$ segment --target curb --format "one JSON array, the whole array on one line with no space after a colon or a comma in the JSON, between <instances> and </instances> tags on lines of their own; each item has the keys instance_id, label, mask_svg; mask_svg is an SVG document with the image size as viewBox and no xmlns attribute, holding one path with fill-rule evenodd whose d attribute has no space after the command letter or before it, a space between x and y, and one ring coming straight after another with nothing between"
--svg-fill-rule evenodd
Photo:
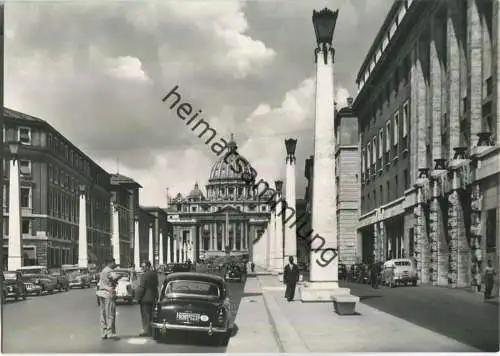
<instances>
[{"instance_id":1,"label":"curb","mask_svg":"<svg viewBox=\"0 0 500 356\"><path fill-rule=\"evenodd\" d=\"M265 304L271 320L272 327L276 332L280 348L286 353L306 353L311 352L307 347L296 330L288 319L276 300L275 297L265 290L263 286L263 295Z\"/></svg>"}]
</instances>

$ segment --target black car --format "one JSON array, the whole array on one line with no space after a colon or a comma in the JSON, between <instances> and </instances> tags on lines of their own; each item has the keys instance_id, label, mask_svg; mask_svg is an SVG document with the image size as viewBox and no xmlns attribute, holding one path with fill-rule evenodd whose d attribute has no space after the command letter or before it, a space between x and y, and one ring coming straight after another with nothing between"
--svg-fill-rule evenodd
<instances>
[{"instance_id":1,"label":"black car","mask_svg":"<svg viewBox=\"0 0 500 356\"><path fill-rule=\"evenodd\" d=\"M55 270L50 273L52 277L56 278L57 282L56 288L60 291L69 291L69 280L65 272L61 270Z\"/></svg>"},{"instance_id":2,"label":"black car","mask_svg":"<svg viewBox=\"0 0 500 356\"><path fill-rule=\"evenodd\" d=\"M22 299L26 301L27 293L22 277L21 273L16 271L4 271L1 277L3 284L3 297L5 301L8 298L12 298L15 300Z\"/></svg>"},{"instance_id":3,"label":"black car","mask_svg":"<svg viewBox=\"0 0 500 356\"><path fill-rule=\"evenodd\" d=\"M231 312L231 305L227 290L227 286L223 278L211 274L187 272L169 274L163 283L158 302L153 309L153 319L151 324L153 331L153 339L160 341L174 331L202 334L209 336L218 345L227 345L233 326L233 320Z\"/></svg>"},{"instance_id":4,"label":"black car","mask_svg":"<svg viewBox=\"0 0 500 356\"><path fill-rule=\"evenodd\" d=\"M243 282L245 273L244 269L241 265L235 264L229 264L226 266L224 278L227 281L234 281Z\"/></svg>"}]
</instances>

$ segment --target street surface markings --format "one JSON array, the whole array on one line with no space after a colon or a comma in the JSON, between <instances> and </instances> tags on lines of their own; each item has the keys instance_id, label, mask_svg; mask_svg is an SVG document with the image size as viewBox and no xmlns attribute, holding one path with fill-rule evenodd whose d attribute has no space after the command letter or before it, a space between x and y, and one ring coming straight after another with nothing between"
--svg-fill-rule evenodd
<instances>
[{"instance_id":1,"label":"street surface markings","mask_svg":"<svg viewBox=\"0 0 500 356\"><path fill-rule=\"evenodd\" d=\"M145 338L141 338L137 337L135 338L131 338L127 340L128 345L129 344L138 345L143 345L151 341L150 339L143 337Z\"/></svg>"}]
</instances>

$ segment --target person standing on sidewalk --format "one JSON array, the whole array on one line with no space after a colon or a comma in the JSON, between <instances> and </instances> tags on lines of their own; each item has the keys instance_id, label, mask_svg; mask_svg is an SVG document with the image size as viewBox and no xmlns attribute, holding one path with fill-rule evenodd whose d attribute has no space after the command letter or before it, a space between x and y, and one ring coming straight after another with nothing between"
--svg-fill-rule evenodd
<instances>
[{"instance_id":1,"label":"person standing on sidewalk","mask_svg":"<svg viewBox=\"0 0 500 356\"><path fill-rule=\"evenodd\" d=\"M158 296L158 288L159 282L157 272L152 270L151 262L147 261L144 265L144 273L141 277L140 284L137 288L136 295L136 299L140 305L141 318L142 324L142 331L139 336L151 336L151 324L153 308Z\"/></svg>"},{"instance_id":2,"label":"person standing on sidewalk","mask_svg":"<svg viewBox=\"0 0 500 356\"><path fill-rule=\"evenodd\" d=\"M496 272L492 265L492 261L488 259L487 266L485 267L484 276L485 290L484 295L484 299L486 300L490 298L491 298L491 294L493 289L494 283L494 278L496 274Z\"/></svg>"},{"instance_id":3,"label":"person standing on sidewalk","mask_svg":"<svg viewBox=\"0 0 500 356\"><path fill-rule=\"evenodd\" d=\"M106 261L106 265L100 274L99 281L97 287L96 294L100 311L101 337L103 339L116 339L116 327L115 323L116 319L116 308L115 289L119 276L113 271L116 266L115 260L112 258Z\"/></svg>"},{"instance_id":4,"label":"person standing on sidewalk","mask_svg":"<svg viewBox=\"0 0 500 356\"><path fill-rule=\"evenodd\" d=\"M289 263L285 266L284 271L283 281L286 286L285 297L289 302L293 300L295 293L296 285L299 280L299 271L298 267L294 262L293 256L289 256Z\"/></svg>"}]
</instances>

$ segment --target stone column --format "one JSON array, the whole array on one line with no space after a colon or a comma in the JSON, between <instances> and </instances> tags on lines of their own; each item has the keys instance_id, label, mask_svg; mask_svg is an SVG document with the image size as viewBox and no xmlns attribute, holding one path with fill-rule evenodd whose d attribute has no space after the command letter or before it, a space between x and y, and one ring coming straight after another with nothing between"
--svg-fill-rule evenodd
<instances>
[{"instance_id":1,"label":"stone column","mask_svg":"<svg viewBox=\"0 0 500 356\"><path fill-rule=\"evenodd\" d=\"M214 250L214 228L213 223L211 224L209 224L209 250L212 251Z\"/></svg>"},{"instance_id":2,"label":"stone column","mask_svg":"<svg viewBox=\"0 0 500 356\"><path fill-rule=\"evenodd\" d=\"M148 236L148 260L154 265L154 249L153 243L154 245L153 232L153 224L151 224L149 225Z\"/></svg>"},{"instance_id":3,"label":"stone column","mask_svg":"<svg viewBox=\"0 0 500 356\"><path fill-rule=\"evenodd\" d=\"M333 26L329 38L320 38L319 32L324 29L315 22L318 46L315 50L316 74L314 141L313 188L312 199L312 234L309 238L310 251L310 282L307 287L301 288L301 298L303 302L331 302L331 294L348 294L350 290L338 288L338 258L337 235L337 220L335 158L335 146L334 99L335 95L334 84L334 55L335 51L332 45L332 38L338 14L338 10L334 12L325 9L320 12L313 12L313 22L318 21L322 13L331 17Z\"/></svg>"},{"instance_id":4,"label":"stone column","mask_svg":"<svg viewBox=\"0 0 500 356\"><path fill-rule=\"evenodd\" d=\"M484 221L483 195L481 191L480 183L473 179L474 182L471 189L471 208L472 212L471 217L471 239L470 243L471 249L471 275L472 279L471 284L476 292L482 284L482 273L483 257L482 242L484 242ZM472 165L473 173L473 177L476 177L478 167L477 166L477 160L474 160Z\"/></svg>"},{"instance_id":5,"label":"stone column","mask_svg":"<svg viewBox=\"0 0 500 356\"><path fill-rule=\"evenodd\" d=\"M285 199L288 207L291 208L296 216L296 200L295 184L296 186L295 177L295 171L296 161L295 152L297 141L296 139L286 139L285 144L287 153L286 160L286 188ZM285 250L285 265L287 262L289 257L293 257L294 261L297 261L297 245L296 224L287 224L288 220L295 221L296 217L297 216L286 217L286 210L283 214L285 215L285 244L284 242Z\"/></svg>"},{"instance_id":6,"label":"stone column","mask_svg":"<svg viewBox=\"0 0 500 356\"><path fill-rule=\"evenodd\" d=\"M113 258L114 258L117 265L120 265L121 261L120 260L120 245L119 222L119 212L117 204L113 202L111 202L112 222L112 238Z\"/></svg>"},{"instance_id":7,"label":"stone column","mask_svg":"<svg viewBox=\"0 0 500 356\"><path fill-rule=\"evenodd\" d=\"M78 263L79 267L86 268L88 267L88 254L87 231L86 203L86 198L87 190L84 185L80 185L79 188L80 189L79 194L79 248Z\"/></svg>"},{"instance_id":8,"label":"stone column","mask_svg":"<svg viewBox=\"0 0 500 356\"><path fill-rule=\"evenodd\" d=\"M21 230L21 218L20 195L20 179L19 164L17 152L11 152L13 155L9 163L9 205L8 248L8 271L14 271L20 269L23 265L23 244Z\"/></svg>"},{"instance_id":9,"label":"stone column","mask_svg":"<svg viewBox=\"0 0 500 356\"><path fill-rule=\"evenodd\" d=\"M236 251L236 223L232 223L232 250L235 251Z\"/></svg>"},{"instance_id":10,"label":"stone column","mask_svg":"<svg viewBox=\"0 0 500 356\"><path fill-rule=\"evenodd\" d=\"M163 236L163 232L160 232L159 235L159 264L162 265L165 263L164 260L164 250Z\"/></svg>"},{"instance_id":11,"label":"stone column","mask_svg":"<svg viewBox=\"0 0 500 356\"><path fill-rule=\"evenodd\" d=\"M276 261L277 265L275 266L277 274L282 274L284 265L284 251L283 244L284 240L283 221L283 207L284 201L282 195L282 181L275 181L275 187L277 194L277 203L275 207L276 215L276 237L275 235L276 243L276 254L277 258Z\"/></svg>"},{"instance_id":12,"label":"stone column","mask_svg":"<svg viewBox=\"0 0 500 356\"><path fill-rule=\"evenodd\" d=\"M460 103L461 99L460 84L460 53L459 40L455 31L454 21L458 19L458 11L457 4L450 2L447 7L448 11L447 18L447 41L448 77L448 98L449 110L448 114L449 126L449 150L448 155L451 159L454 154L454 148L460 146L459 142L460 138Z\"/></svg>"},{"instance_id":13,"label":"stone column","mask_svg":"<svg viewBox=\"0 0 500 356\"><path fill-rule=\"evenodd\" d=\"M139 221L139 217L137 216L135 217L134 226L134 263L136 270L140 269L141 260L140 262L140 238Z\"/></svg>"},{"instance_id":14,"label":"stone column","mask_svg":"<svg viewBox=\"0 0 500 356\"><path fill-rule=\"evenodd\" d=\"M414 247L415 258L417 263L417 271L419 283L428 283L429 279L430 259L429 251L430 252L427 227L427 214L424 203L430 198L430 192L428 176L428 169L421 169L415 187L417 190L417 204L414 209L414 216L416 217Z\"/></svg>"},{"instance_id":15,"label":"stone column","mask_svg":"<svg viewBox=\"0 0 500 356\"><path fill-rule=\"evenodd\" d=\"M173 244L173 261L174 263L178 263L179 262L178 253L178 242L176 237L174 235Z\"/></svg>"},{"instance_id":16,"label":"stone column","mask_svg":"<svg viewBox=\"0 0 500 356\"><path fill-rule=\"evenodd\" d=\"M167 247L166 252L167 260L167 264L172 263L172 255L171 257L172 251L172 247L171 242L172 244L171 234L169 233L167 234L166 245Z\"/></svg>"}]
</instances>

